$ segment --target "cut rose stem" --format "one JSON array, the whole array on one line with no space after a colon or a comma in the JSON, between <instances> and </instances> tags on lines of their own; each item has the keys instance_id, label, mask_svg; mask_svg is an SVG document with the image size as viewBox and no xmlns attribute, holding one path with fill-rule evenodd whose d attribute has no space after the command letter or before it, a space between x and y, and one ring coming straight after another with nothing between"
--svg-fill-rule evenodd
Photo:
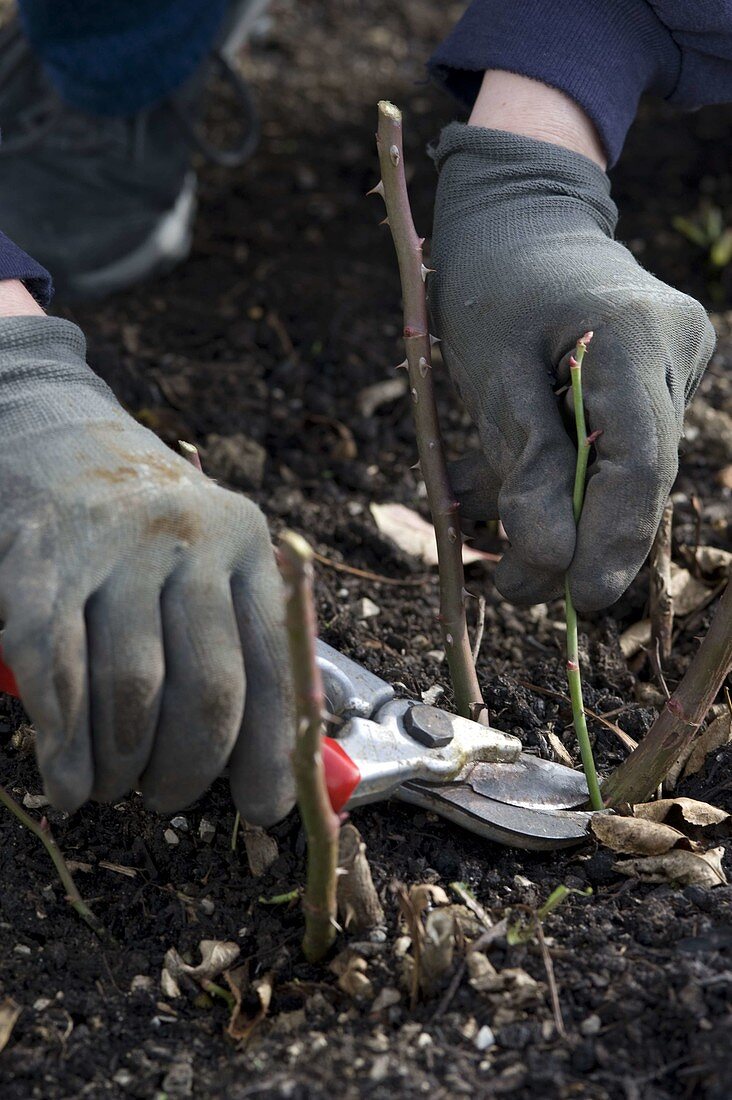
<instances>
[{"instance_id":1,"label":"cut rose stem","mask_svg":"<svg viewBox=\"0 0 732 1100\"><path fill-rule=\"evenodd\" d=\"M603 796L607 805L614 806L624 803L634 804L650 798L678 757L696 737L701 725L732 667L732 584L729 580L709 629L680 684L664 705L658 717L639 745L603 784Z\"/></svg>"},{"instance_id":2,"label":"cut rose stem","mask_svg":"<svg viewBox=\"0 0 732 1100\"><path fill-rule=\"evenodd\" d=\"M445 649L458 712L465 717L486 721L486 710L480 690L472 656L465 611L466 594L462 556L462 541L457 504L449 483L431 374L432 364L425 282L428 271L423 262L422 239L418 237L411 212L406 182L402 134L402 115L398 108L385 100L378 104L377 144L382 178L371 193L382 195L397 256L403 296L403 332L407 358L403 365L408 370L421 474L424 480L435 532L439 564L440 618Z\"/></svg>"},{"instance_id":3,"label":"cut rose stem","mask_svg":"<svg viewBox=\"0 0 732 1100\"><path fill-rule=\"evenodd\" d=\"M567 676L573 715L573 720L589 794L590 804L593 810L603 810L603 802L599 786L585 714L580 670L577 616L571 595L569 582L565 579L565 595L567 638ZM570 356L570 372L574 413L577 437L577 456L573 494L573 512L575 524L579 523L583 505L589 452L596 436L587 436L582 389L582 364L587 347L593 335L588 331L577 343L574 356Z\"/></svg>"},{"instance_id":4,"label":"cut rose stem","mask_svg":"<svg viewBox=\"0 0 732 1100\"><path fill-rule=\"evenodd\" d=\"M322 959L333 943L337 928L337 874L339 843L339 818L332 808L327 790L322 752L322 730L325 707L321 675L316 656L316 619L313 592L313 554L306 540L294 532L286 531L282 536L279 551L280 569L286 586L286 622L296 706L296 734L292 757L298 804L307 837L307 881L303 904L306 925L303 946L304 955L311 963Z\"/></svg>"},{"instance_id":5,"label":"cut rose stem","mask_svg":"<svg viewBox=\"0 0 732 1100\"><path fill-rule=\"evenodd\" d=\"M71 873L57 844L45 817L39 822L30 816L12 797L4 787L0 786L0 802L17 818L19 822L39 839L46 849L56 869L70 904L95 933L103 934L103 926L83 900L75 884Z\"/></svg>"}]
</instances>

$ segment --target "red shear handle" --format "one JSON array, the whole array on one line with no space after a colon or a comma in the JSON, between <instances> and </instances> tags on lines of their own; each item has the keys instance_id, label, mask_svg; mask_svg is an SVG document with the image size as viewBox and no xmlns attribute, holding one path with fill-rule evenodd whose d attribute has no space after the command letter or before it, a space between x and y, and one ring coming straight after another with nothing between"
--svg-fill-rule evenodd
<instances>
[{"instance_id":1,"label":"red shear handle","mask_svg":"<svg viewBox=\"0 0 732 1100\"><path fill-rule=\"evenodd\" d=\"M325 771L327 789L332 807L336 813L340 812L347 803L360 781L361 777L359 768L337 741L325 736L322 740L322 753Z\"/></svg>"},{"instance_id":2,"label":"red shear handle","mask_svg":"<svg viewBox=\"0 0 732 1100\"><path fill-rule=\"evenodd\" d=\"M347 803L360 781L361 777L358 767L336 740L324 736L322 746L322 751L328 792L332 807L335 812L340 812ZM3 661L0 652L0 691L19 698L19 691L12 671Z\"/></svg>"},{"instance_id":3,"label":"red shear handle","mask_svg":"<svg viewBox=\"0 0 732 1100\"><path fill-rule=\"evenodd\" d=\"M1 651L0 653L0 691L19 698L19 692L15 678L10 668L3 662Z\"/></svg>"}]
</instances>

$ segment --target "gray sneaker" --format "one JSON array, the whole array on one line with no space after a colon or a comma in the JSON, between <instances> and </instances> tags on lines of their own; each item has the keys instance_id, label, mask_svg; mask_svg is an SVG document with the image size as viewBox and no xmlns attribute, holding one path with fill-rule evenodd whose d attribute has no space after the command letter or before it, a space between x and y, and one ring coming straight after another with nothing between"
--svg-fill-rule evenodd
<instances>
[{"instance_id":1,"label":"gray sneaker","mask_svg":"<svg viewBox=\"0 0 732 1100\"><path fill-rule=\"evenodd\" d=\"M50 271L58 293L68 301L102 297L170 269L189 255L196 204L196 175L191 162L196 148L214 161L231 167L243 163L254 151L259 136L256 113L248 88L232 64L235 52L248 36L268 0L232 0L229 18L210 56L186 85L164 101L131 117L109 118L88 115L65 104L55 92L16 22L11 22L0 33L0 230ZM241 107L242 139L236 148L220 149L209 144L200 128L206 82L214 68L232 84Z\"/></svg>"}]
</instances>

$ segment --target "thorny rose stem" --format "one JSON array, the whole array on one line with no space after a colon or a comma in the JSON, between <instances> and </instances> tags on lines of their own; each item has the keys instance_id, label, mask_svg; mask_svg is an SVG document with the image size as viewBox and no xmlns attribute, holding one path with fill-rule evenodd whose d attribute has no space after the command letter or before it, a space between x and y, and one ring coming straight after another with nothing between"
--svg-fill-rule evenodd
<instances>
[{"instance_id":1,"label":"thorny rose stem","mask_svg":"<svg viewBox=\"0 0 732 1100\"><path fill-rule=\"evenodd\" d=\"M603 802L598 782L585 714L579 660L579 651L577 617L570 591L569 580L565 578L565 595L567 638L567 676L572 708L574 725L587 783L591 807L595 810L603 810ZM573 512L575 524L579 523L583 505L589 451L595 437L587 437L582 388L582 364L587 347L592 337L592 332L587 332L577 343L574 356L570 357L570 373L577 440L577 456L573 494Z\"/></svg>"},{"instance_id":2,"label":"thorny rose stem","mask_svg":"<svg viewBox=\"0 0 732 1100\"><path fill-rule=\"evenodd\" d=\"M378 103L377 145L381 170L381 180L372 191L383 198L398 261L403 297L403 331L407 357L402 366L408 369L421 473L424 481L436 536L439 565L440 599L440 617L445 648L458 712L463 716L479 720L487 719L472 656L465 614L466 593L462 557L462 538L458 515L458 505L450 488L431 375L431 351L425 285L428 269L423 265L422 238L418 237L413 221L406 184L402 136L402 115L398 108L385 100Z\"/></svg>"},{"instance_id":3,"label":"thorny rose stem","mask_svg":"<svg viewBox=\"0 0 732 1100\"><path fill-rule=\"evenodd\" d=\"M292 757L299 809L307 835L307 882L303 905L306 926L302 949L309 962L317 962L327 953L336 936L336 893L339 840L339 819L330 804L321 749L324 700L321 675L316 656L316 620L312 584L313 572L312 551L305 539L293 532L287 530L282 536L279 552L280 569L286 586L286 622L296 706L296 734Z\"/></svg>"}]
</instances>

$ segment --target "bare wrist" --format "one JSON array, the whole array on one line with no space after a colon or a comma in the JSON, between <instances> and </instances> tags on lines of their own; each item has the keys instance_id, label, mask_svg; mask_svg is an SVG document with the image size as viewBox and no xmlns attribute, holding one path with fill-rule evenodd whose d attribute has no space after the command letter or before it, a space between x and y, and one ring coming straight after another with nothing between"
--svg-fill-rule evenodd
<instances>
[{"instance_id":1,"label":"bare wrist","mask_svg":"<svg viewBox=\"0 0 732 1100\"><path fill-rule=\"evenodd\" d=\"M580 106L562 91L526 76L501 70L488 70L484 75L482 85L469 120L470 125L512 132L565 147L579 153L592 160L604 170L607 165L606 155L593 122Z\"/></svg>"},{"instance_id":2,"label":"bare wrist","mask_svg":"<svg viewBox=\"0 0 732 1100\"><path fill-rule=\"evenodd\" d=\"M44 311L20 280L5 279L0 281L0 317L33 315L44 315Z\"/></svg>"}]
</instances>

